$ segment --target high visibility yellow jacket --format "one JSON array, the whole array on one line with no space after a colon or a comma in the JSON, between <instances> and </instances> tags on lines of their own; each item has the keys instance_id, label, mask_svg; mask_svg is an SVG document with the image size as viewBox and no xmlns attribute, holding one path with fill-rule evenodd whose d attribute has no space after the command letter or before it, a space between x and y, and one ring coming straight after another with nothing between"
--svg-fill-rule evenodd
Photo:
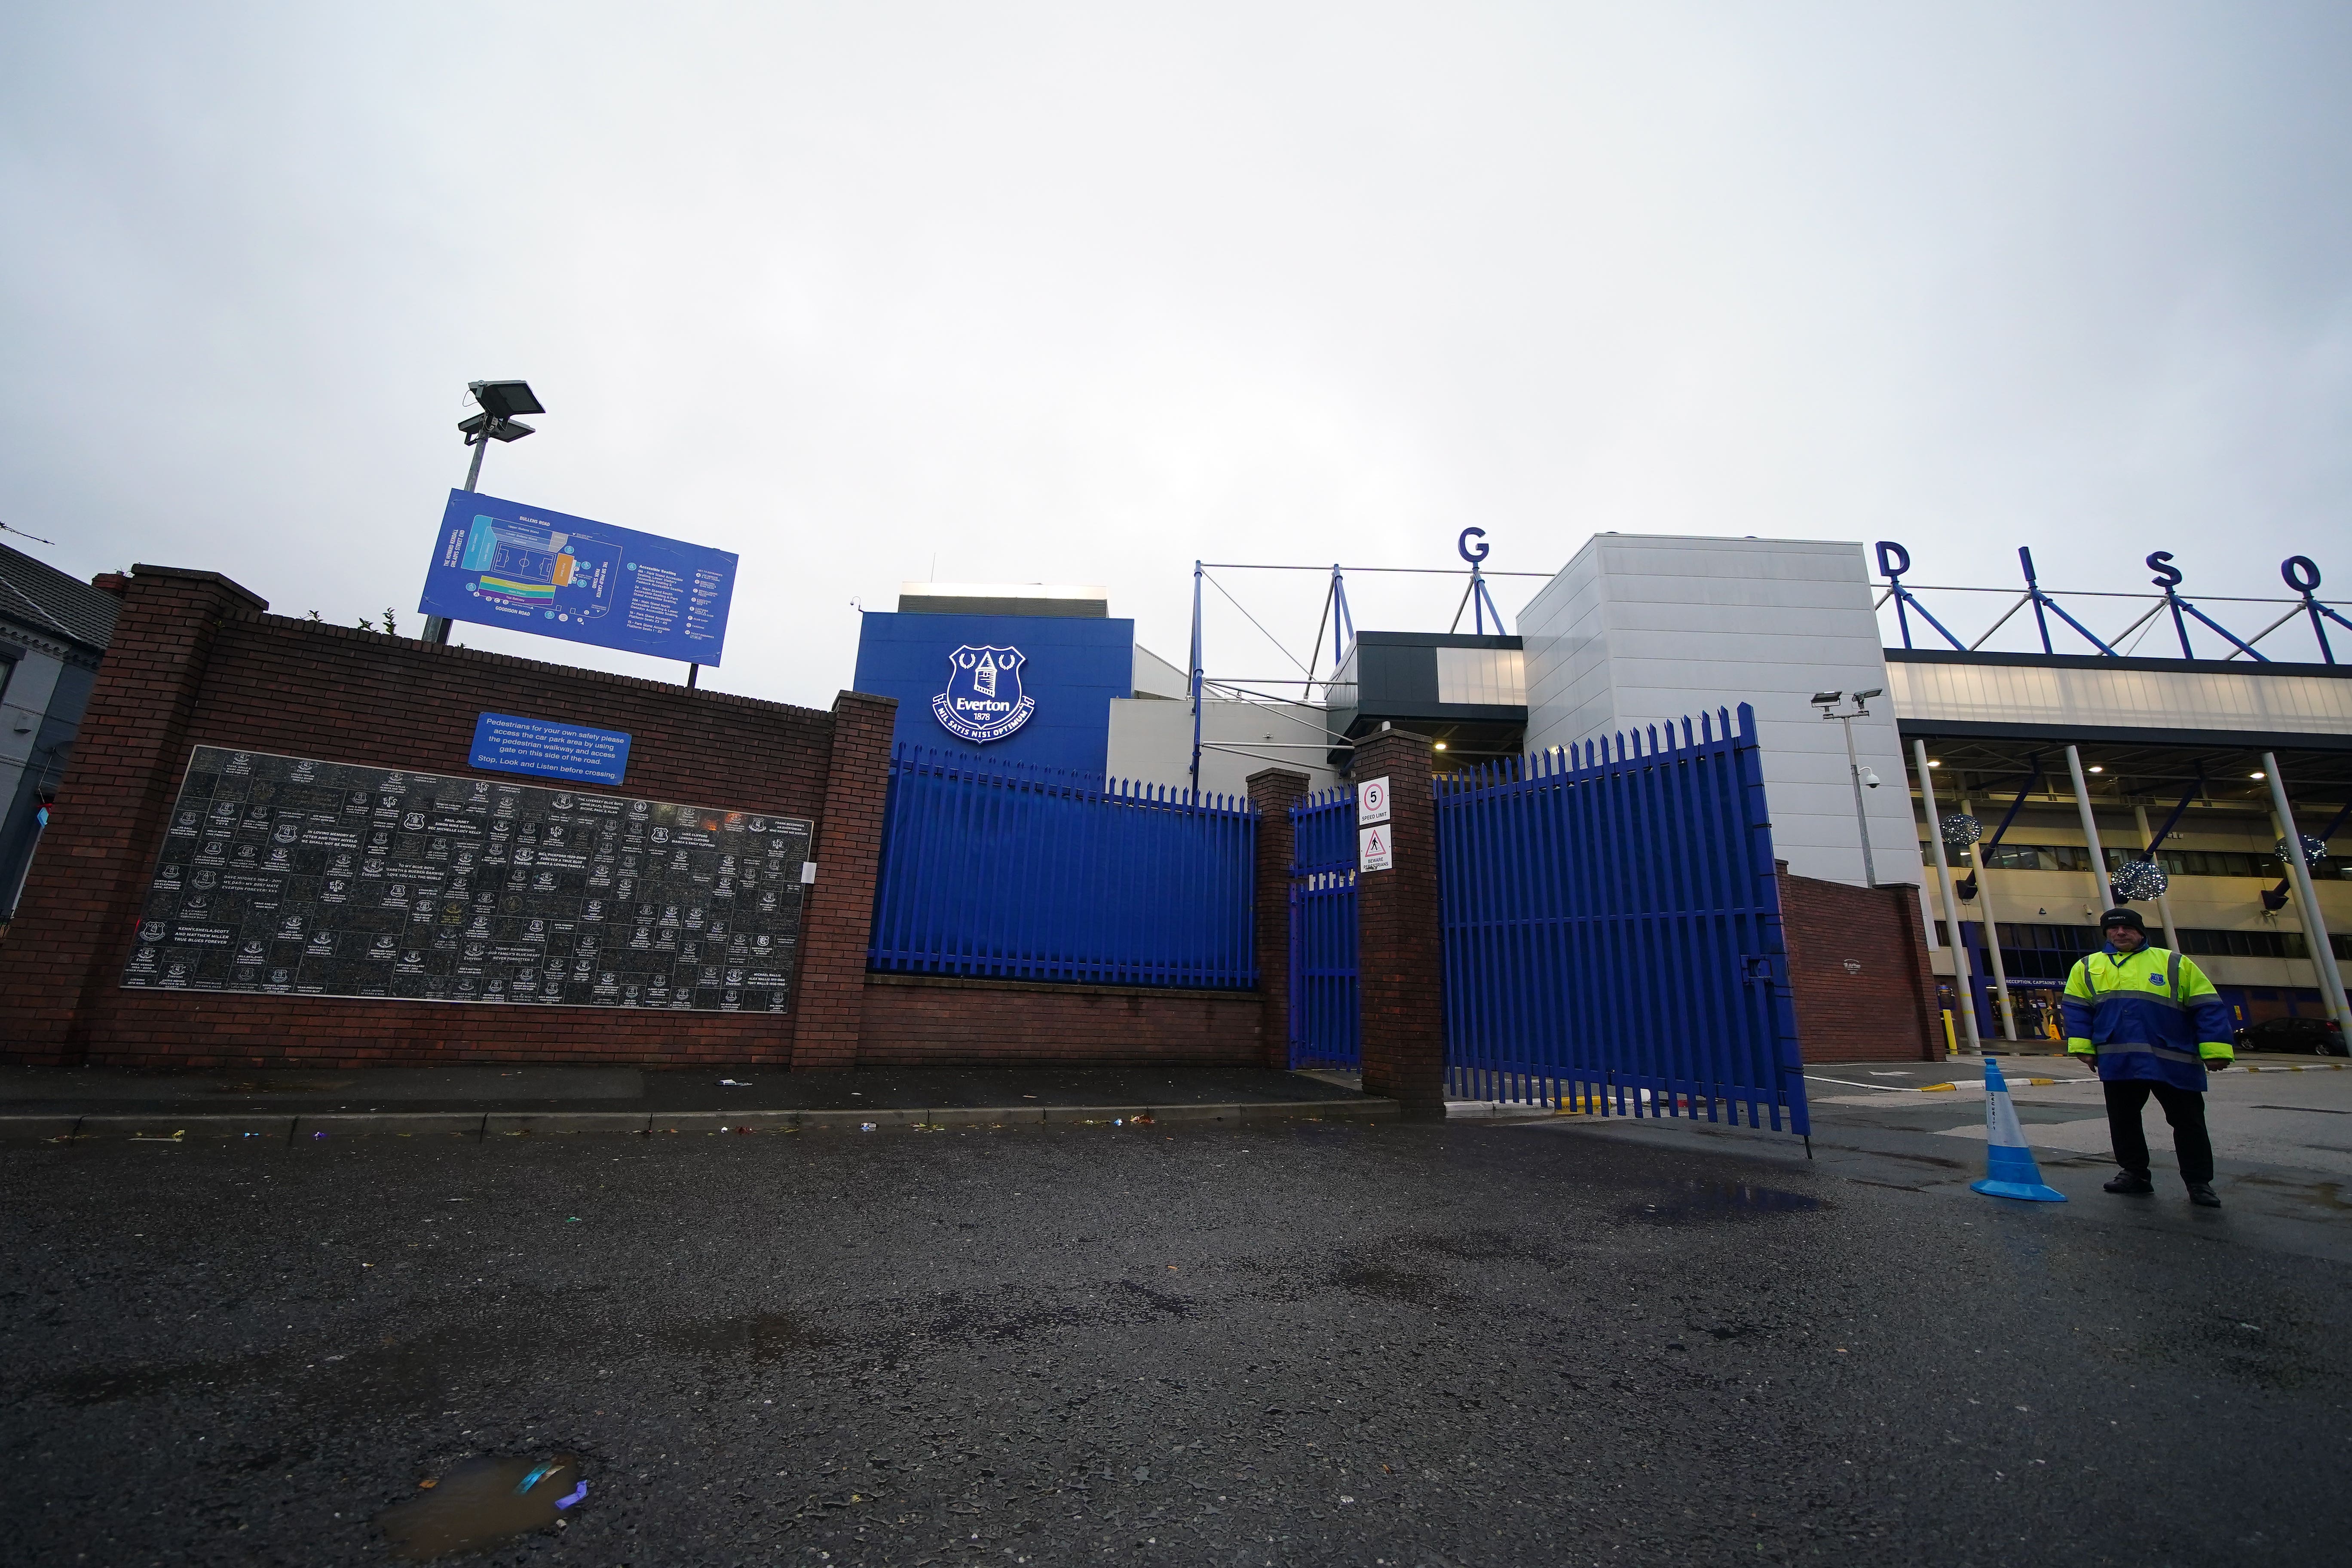
<instances>
[{"instance_id":1,"label":"high visibility yellow jacket","mask_svg":"<svg viewBox=\"0 0 2352 1568\"><path fill-rule=\"evenodd\" d=\"M2126 956L2110 945L2080 960L2070 974L2062 1004L2070 1055L2095 1058L2102 1080L2148 1079L2199 1092L2207 1088L2206 1061L2226 1064L2234 1059L2231 1015L2213 985L2190 959L2168 950L2147 945Z\"/></svg>"}]
</instances>

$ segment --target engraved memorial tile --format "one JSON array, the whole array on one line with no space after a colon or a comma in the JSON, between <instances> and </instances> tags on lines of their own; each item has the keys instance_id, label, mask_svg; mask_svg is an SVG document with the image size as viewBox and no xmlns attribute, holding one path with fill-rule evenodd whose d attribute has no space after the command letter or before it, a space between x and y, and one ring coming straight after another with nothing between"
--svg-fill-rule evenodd
<instances>
[{"instance_id":1,"label":"engraved memorial tile","mask_svg":"<svg viewBox=\"0 0 2352 1568\"><path fill-rule=\"evenodd\" d=\"M788 1009L802 909L798 876L814 832L810 823L751 813L198 747L170 815L122 984L127 987L411 999L418 1002L779 1012Z\"/></svg>"}]
</instances>

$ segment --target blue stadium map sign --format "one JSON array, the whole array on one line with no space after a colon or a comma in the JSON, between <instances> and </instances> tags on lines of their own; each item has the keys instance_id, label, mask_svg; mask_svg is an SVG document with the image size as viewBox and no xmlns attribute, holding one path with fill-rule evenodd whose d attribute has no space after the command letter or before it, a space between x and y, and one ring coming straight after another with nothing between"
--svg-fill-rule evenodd
<instances>
[{"instance_id":1,"label":"blue stadium map sign","mask_svg":"<svg viewBox=\"0 0 2352 1568\"><path fill-rule=\"evenodd\" d=\"M470 491L451 490L418 612L715 668L719 664L739 559L736 554Z\"/></svg>"}]
</instances>

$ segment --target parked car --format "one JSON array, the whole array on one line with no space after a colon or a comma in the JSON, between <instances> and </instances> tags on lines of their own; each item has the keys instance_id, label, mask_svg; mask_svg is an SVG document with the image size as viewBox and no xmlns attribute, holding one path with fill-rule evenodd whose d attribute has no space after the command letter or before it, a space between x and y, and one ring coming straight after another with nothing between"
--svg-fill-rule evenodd
<instances>
[{"instance_id":1,"label":"parked car","mask_svg":"<svg viewBox=\"0 0 2352 1568\"><path fill-rule=\"evenodd\" d=\"M2235 1047L2239 1050L2342 1057L2347 1055L2347 1047L2339 1026L2334 1020L2313 1017L2277 1017L2258 1022L2236 1031Z\"/></svg>"}]
</instances>

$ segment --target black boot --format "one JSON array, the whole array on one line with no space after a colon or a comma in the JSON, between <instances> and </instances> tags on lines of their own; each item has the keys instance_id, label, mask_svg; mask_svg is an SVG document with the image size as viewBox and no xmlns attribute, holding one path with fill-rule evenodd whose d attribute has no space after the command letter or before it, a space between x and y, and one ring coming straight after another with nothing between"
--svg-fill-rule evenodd
<instances>
[{"instance_id":1,"label":"black boot","mask_svg":"<svg viewBox=\"0 0 2352 1568\"><path fill-rule=\"evenodd\" d=\"M2209 1183L2190 1182L2186 1184L2189 1200L2195 1206L2214 1207L2221 1206L2221 1201Z\"/></svg>"},{"instance_id":2,"label":"black boot","mask_svg":"<svg viewBox=\"0 0 2352 1568\"><path fill-rule=\"evenodd\" d=\"M2147 1172L2120 1171L2117 1176L2105 1184L2104 1190L2111 1194L2146 1194L2153 1193L2153 1184Z\"/></svg>"}]
</instances>

